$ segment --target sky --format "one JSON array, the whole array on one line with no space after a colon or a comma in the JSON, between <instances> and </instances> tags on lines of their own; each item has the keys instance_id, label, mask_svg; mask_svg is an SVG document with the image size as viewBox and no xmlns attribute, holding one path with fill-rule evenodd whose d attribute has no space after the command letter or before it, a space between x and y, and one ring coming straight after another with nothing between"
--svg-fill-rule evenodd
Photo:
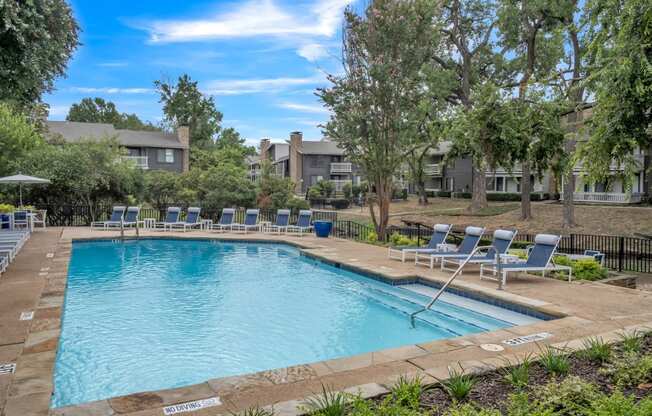
<instances>
[{"instance_id":1,"label":"sky","mask_svg":"<svg viewBox=\"0 0 652 416\"><path fill-rule=\"evenodd\" d=\"M72 0L70 4L81 27L80 46L69 64L66 77L58 80L54 92L45 96L44 101L50 105L50 120L64 120L70 106L85 97L101 97L114 102L120 112L136 113L141 119L157 123L162 119L161 105L153 85L155 80L175 81L184 72L198 82L202 92L215 98L218 109L224 114L223 127L235 127L252 145L262 138L287 139L290 131L302 131L306 140L317 140L323 136L318 125L328 120L328 113L315 95L315 88L327 86L326 74L340 73L341 28L343 11L348 4L355 6L355 0L199 0L182 2L170 0L114 0L110 1Z\"/></svg>"}]
</instances>

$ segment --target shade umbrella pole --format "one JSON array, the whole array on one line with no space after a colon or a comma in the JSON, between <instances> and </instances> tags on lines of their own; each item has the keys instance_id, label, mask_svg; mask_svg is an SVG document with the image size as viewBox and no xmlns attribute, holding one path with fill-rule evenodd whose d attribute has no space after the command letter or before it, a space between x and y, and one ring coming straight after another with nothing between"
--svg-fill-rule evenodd
<instances>
[{"instance_id":1,"label":"shade umbrella pole","mask_svg":"<svg viewBox=\"0 0 652 416\"><path fill-rule=\"evenodd\" d=\"M20 207L24 206L23 205L22 194L22 183L23 182L19 183L19 193Z\"/></svg>"}]
</instances>

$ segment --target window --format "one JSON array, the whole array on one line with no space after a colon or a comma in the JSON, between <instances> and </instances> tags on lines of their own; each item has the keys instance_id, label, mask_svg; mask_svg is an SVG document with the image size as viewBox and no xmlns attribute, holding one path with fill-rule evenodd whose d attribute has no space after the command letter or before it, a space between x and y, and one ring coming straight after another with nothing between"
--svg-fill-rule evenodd
<instances>
[{"instance_id":1,"label":"window","mask_svg":"<svg viewBox=\"0 0 652 416\"><path fill-rule=\"evenodd\" d=\"M319 181L323 180L323 176L314 175L310 177L310 184L311 186L316 185Z\"/></svg>"},{"instance_id":2,"label":"window","mask_svg":"<svg viewBox=\"0 0 652 416\"><path fill-rule=\"evenodd\" d=\"M157 155L157 159L158 163L170 163L168 164L174 163L174 150L172 149L158 149Z\"/></svg>"},{"instance_id":3,"label":"window","mask_svg":"<svg viewBox=\"0 0 652 416\"><path fill-rule=\"evenodd\" d=\"M501 192L505 191L504 186L504 177L496 177L496 183L495 181L496 188L495 190L499 192Z\"/></svg>"}]
</instances>

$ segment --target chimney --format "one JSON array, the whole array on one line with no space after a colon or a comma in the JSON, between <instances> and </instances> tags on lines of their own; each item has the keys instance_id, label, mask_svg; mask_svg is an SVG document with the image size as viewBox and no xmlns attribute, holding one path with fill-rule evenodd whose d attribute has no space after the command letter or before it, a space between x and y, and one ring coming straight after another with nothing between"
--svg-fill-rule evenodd
<instances>
[{"instance_id":1,"label":"chimney","mask_svg":"<svg viewBox=\"0 0 652 416\"><path fill-rule=\"evenodd\" d=\"M188 126L179 126L177 129L177 135L179 142L183 145L182 154L183 158L182 165L182 171L185 172L189 171L189 164L190 142L190 131Z\"/></svg>"},{"instance_id":2,"label":"chimney","mask_svg":"<svg viewBox=\"0 0 652 416\"><path fill-rule=\"evenodd\" d=\"M267 138L263 138L265 139L261 139L259 153L260 151L260 160L268 160L270 156L269 154L269 150L271 146L271 140Z\"/></svg>"},{"instance_id":3,"label":"chimney","mask_svg":"<svg viewBox=\"0 0 652 416\"><path fill-rule=\"evenodd\" d=\"M290 133L289 160L289 165L290 177L295 185L295 193L300 194L304 192L303 188L302 177L303 172L302 163L302 138L303 140L302 132L296 131Z\"/></svg>"}]
</instances>

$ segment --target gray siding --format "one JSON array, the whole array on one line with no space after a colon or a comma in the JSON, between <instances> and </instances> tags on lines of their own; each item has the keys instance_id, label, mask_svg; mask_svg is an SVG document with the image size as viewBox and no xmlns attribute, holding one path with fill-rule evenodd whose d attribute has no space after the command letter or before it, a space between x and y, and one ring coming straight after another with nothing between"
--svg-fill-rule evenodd
<instances>
[{"instance_id":1,"label":"gray siding","mask_svg":"<svg viewBox=\"0 0 652 416\"><path fill-rule=\"evenodd\" d=\"M449 164L444 169L445 177L443 189L456 192L472 192L472 162L471 158L458 158L453 161L449 161ZM448 178L453 178L453 189L449 189Z\"/></svg>"},{"instance_id":2,"label":"gray siding","mask_svg":"<svg viewBox=\"0 0 652 416\"><path fill-rule=\"evenodd\" d=\"M166 149L152 148L137 148L131 147L127 149L130 156L147 156L148 160L148 170L163 170L181 173L183 170L183 149L173 149L174 159L174 163L162 163L158 162L158 155L157 157L158 150L164 150Z\"/></svg>"}]
</instances>

